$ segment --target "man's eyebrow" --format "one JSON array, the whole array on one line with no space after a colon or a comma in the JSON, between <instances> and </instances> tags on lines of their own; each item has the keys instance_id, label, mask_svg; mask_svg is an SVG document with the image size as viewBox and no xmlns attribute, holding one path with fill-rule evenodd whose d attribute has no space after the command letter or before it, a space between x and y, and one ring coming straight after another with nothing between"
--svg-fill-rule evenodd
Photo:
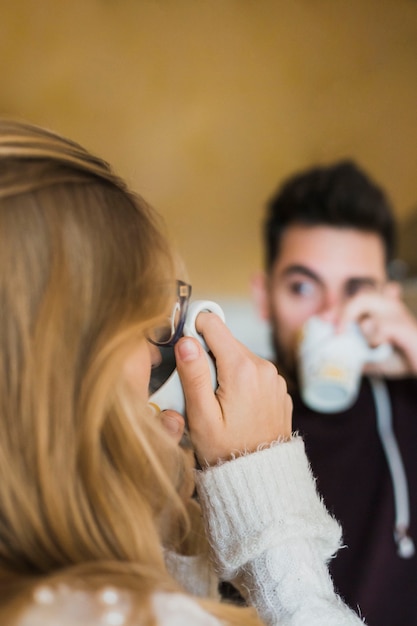
<instances>
[{"instance_id":1,"label":"man's eyebrow","mask_svg":"<svg viewBox=\"0 0 417 626\"><path fill-rule=\"evenodd\" d=\"M303 275L320 284L324 283L323 282L319 275L312 270L306 266L297 264L293 264L288 266L283 270L282 274L285 278L294 274L299 274Z\"/></svg>"}]
</instances>

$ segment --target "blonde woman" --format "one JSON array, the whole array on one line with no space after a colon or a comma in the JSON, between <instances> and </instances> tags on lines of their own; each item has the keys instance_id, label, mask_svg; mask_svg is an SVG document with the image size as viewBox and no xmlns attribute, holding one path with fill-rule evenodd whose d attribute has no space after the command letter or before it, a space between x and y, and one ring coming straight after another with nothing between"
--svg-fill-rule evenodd
<instances>
[{"instance_id":1,"label":"blonde woman","mask_svg":"<svg viewBox=\"0 0 417 626\"><path fill-rule=\"evenodd\" d=\"M200 626L279 624L289 626L355 625L362 622L335 594L326 566L340 545L340 529L318 498L300 438L291 435L291 404L284 382L271 364L254 356L234 338L218 317L209 313L198 315L198 325L216 359L220 387L213 393L204 352L197 340L178 336L181 324L171 329L177 364L185 391L191 443L202 468L193 475L189 452L178 445L184 430L183 417L171 411L155 416L148 406L148 390L151 368L160 358L156 342L177 297L175 263L155 212L102 162L76 144L43 129L4 120L0 125L0 295L1 335L0 370L0 623L9 626L195 625ZM252 608L232 607L218 601L213 568L221 579L233 581ZM202 513L192 498L195 478ZM187 300L182 289L180 301L182 314Z\"/></svg>"}]
</instances>

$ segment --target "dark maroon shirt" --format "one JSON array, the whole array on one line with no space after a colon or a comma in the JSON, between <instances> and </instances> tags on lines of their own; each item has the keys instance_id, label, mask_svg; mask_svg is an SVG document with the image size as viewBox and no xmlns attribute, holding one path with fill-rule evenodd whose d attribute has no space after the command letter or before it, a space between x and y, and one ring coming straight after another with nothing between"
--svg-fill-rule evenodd
<instances>
[{"instance_id":1,"label":"dark maroon shirt","mask_svg":"<svg viewBox=\"0 0 417 626\"><path fill-rule=\"evenodd\" d=\"M375 407L369 382L364 379L358 401L349 411L336 414L319 414L307 408L296 393L292 393L294 405L293 429L303 435L308 456L317 481L317 487L328 509L342 525L344 546L330 564L330 569L337 591L351 607L359 609L368 626L417 626L417 554L408 560L398 557L393 535L395 515L392 481L377 430ZM410 533L417 547L417 379L389 381L388 386L392 405L394 429L407 475L410 500Z\"/></svg>"}]
</instances>

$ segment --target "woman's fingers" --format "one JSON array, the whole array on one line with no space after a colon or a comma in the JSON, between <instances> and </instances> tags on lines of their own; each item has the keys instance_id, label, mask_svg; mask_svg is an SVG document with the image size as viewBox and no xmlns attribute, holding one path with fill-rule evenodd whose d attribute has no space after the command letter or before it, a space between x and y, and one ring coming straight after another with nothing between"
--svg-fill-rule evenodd
<instances>
[{"instance_id":1,"label":"woman's fingers","mask_svg":"<svg viewBox=\"0 0 417 626\"><path fill-rule=\"evenodd\" d=\"M163 426L166 431L173 439L176 443L180 442L183 436L185 427L185 421L182 415L174 411L168 410L159 413L159 418Z\"/></svg>"},{"instance_id":2,"label":"woman's fingers","mask_svg":"<svg viewBox=\"0 0 417 626\"><path fill-rule=\"evenodd\" d=\"M283 378L279 376L273 364L252 354L247 348L233 337L229 330L217 316L209 313L201 313L197 321L197 328L204 337L216 363L218 387L214 393L207 354L198 341L188 338L181 339L176 346L177 367L184 388L187 414L191 437L200 461L214 463L219 459L226 459L245 452L253 452L259 446L281 438L289 438L291 434L291 419L292 407Z\"/></svg>"},{"instance_id":3,"label":"woman's fingers","mask_svg":"<svg viewBox=\"0 0 417 626\"><path fill-rule=\"evenodd\" d=\"M221 412L213 392L213 383L210 371L209 358L206 352L198 340L190 337L184 337L175 345L175 353L178 371L184 391L187 415L199 413L203 414L206 413L214 417L219 418Z\"/></svg>"}]
</instances>

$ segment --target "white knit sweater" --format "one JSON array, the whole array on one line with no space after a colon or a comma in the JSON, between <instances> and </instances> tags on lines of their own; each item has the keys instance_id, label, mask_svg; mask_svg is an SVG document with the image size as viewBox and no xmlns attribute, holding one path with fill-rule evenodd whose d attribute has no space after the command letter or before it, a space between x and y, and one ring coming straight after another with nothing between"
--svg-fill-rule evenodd
<instances>
[{"instance_id":1,"label":"white knit sweater","mask_svg":"<svg viewBox=\"0 0 417 626\"><path fill-rule=\"evenodd\" d=\"M289 442L276 444L266 449L196 473L197 488L212 549L214 566L220 578L234 582L248 602L256 607L267 626L363 626L361 619L344 604L335 593L326 565L340 547L341 532L338 524L328 513L317 494L301 438L295 437ZM35 600L18 626L51 626L58 623L62 626L122 626L127 623L136 624L128 594L107 588L94 596L65 588L55 589L38 589ZM156 593L152 601L159 626L221 626L218 620L204 611L193 598L184 594ZM190 593L197 595L211 595L215 586L207 564L197 557L187 558L167 555L167 566Z\"/></svg>"},{"instance_id":2,"label":"white knit sweater","mask_svg":"<svg viewBox=\"0 0 417 626\"><path fill-rule=\"evenodd\" d=\"M318 495L301 438L295 437L291 442L283 443L197 474L197 485L209 536L216 568L220 578L232 581L249 603L255 606L266 624L285 626L352 626L364 623L336 595L326 565L340 547L341 531L337 522L330 516Z\"/></svg>"}]
</instances>

